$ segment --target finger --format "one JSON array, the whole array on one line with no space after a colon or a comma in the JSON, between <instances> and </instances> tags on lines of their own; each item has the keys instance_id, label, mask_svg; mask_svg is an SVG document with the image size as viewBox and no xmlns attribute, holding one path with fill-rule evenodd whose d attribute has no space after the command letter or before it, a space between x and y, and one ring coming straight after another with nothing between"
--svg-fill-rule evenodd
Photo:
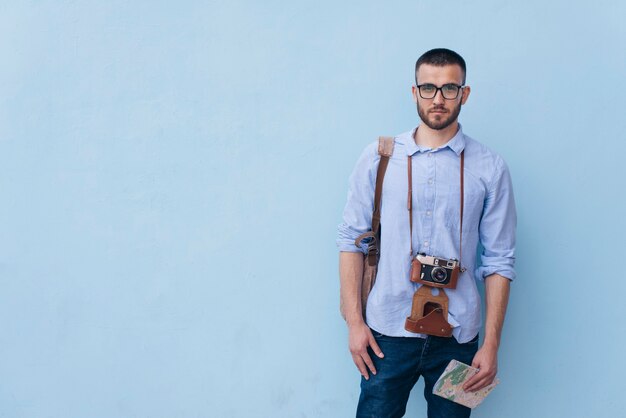
<instances>
[{"instance_id":1,"label":"finger","mask_svg":"<svg viewBox=\"0 0 626 418\"><path fill-rule=\"evenodd\" d=\"M492 383L495 378L495 375L491 373L486 373L485 375L481 376L482 377L468 387L467 391L473 392L482 389Z\"/></svg>"},{"instance_id":2,"label":"finger","mask_svg":"<svg viewBox=\"0 0 626 418\"><path fill-rule=\"evenodd\" d=\"M480 369L480 364L481 364L480 360L476 358L476 355L472 361L471 366L471 367L475 368Z\"/></svg>"},{"instance_id":3,"label":"finger","mask_svg":"<svg viewBox=\"0 0 626 418\"><path fill-rule=\"evenodd\" d=\"M475 392L480 390L487 386L487 384L488 384L486 380L482 380L475 383L475 384L466 390L466 392Z\"/></svg>"},{"instance_id":4,"label":"finger","mask_svg":"<svg viewBox=\"0 0 626 418\"><path fill-rule=\"evenodd\" d=\"M468 391L472 388L487 374L487 370L482 370L478 369L480 370L472 376L463 386L463 390Z\"/></svg>"},{"instance_id":5,"label":"finger","mask_svg":"<svg viewBox=\"0 0 626 418\"><path fill-rule=\"evenodd\" d=\"M468 380L463 386L463 390L465 391L469 391L469 390L480 378L480 373L477 373Z\"/></svg>"},{"instance_id":6,"label":"finger","mask_svg":"<svg viewBox=\"0 0 626 418\"><path fill-rule=\"evenodd\" d=\"M463 386L463 390L468 391L470 387L472 387L477 381L481 379L481 378L485 372L484 370L481 370L481 361L479 357L480 356L475 356L473 360L472 359L471 367L478 369L478 372L473 375Z\"/></svg>"},{"instance_id":7,"label":"finger","mask_svg":"<svg viewBox=\"0 0 626 418\"><path fill-rule=\"evenodd\" d=\"M365 352L361 354L361 356L366 365L368 366L372 373L372 374L376 375L377 372L373 362L367 351L365 351Z\"/></svg>"},{"instance_id":8,"label":"finger","mask_svg":"<svg viewBox=\"0 0 626 418\"><path fill-rule=\"evenodd\" d=\"M372 335L369 341L370 346L375 354L380 358L383 358L384 356L383 352L382 351L378 345L374 337Z\"/></svg>"},{"instance_id":9,"label":"finger","mask_svg":"<svg viewBox=\"0 0 626 418\"><path fill-rule=\"evenodd\" d=\"M369 380L369 373L368 375L367 369L364 362L360 355L353 355L353 361L357 367L363 377L367 380Z\"/></svg>"}]
</instances>

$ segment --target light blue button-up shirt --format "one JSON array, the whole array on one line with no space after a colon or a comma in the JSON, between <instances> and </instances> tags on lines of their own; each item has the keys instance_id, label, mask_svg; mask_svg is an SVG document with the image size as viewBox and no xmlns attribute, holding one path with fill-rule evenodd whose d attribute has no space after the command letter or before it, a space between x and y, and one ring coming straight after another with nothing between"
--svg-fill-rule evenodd
<instances>
[{"instance_id":1,"label":"light blue button-up shirt","mask_svg":"<svg viewBox=\"0 0 626 418\"><path fill-rule=\"evenodd\" d=\"M380 258L376 282L369 296L366 311L366 322L372 329L389 336L425 337L404 330L405 319L410 316L413 294L421 286L409 280L411 259L409 217L407 206L408 179L407 170L407 155L412 157L413 232L412 236L413 256L419 252L450 259L459 259L460 191L460 153L465 149L464 174L464 208L462 254L461 265L468 270L460 274L456 289L445 289L449 299L449 322L453 327L453 334L461 344L475 337L481 326L480 298L475 279L481 280L495 272L511 280L515 278L514 266L516 215L511 179L504 160L485 146L464 134L460 126L457 134L445 145L436 149L418 147L413 138L416 128L394 138L394 150L385 175L381 208L381 231ZM337 245L340 251L366 253L366 246L357 247L354 242L357 237L371 228L376 173L380 159L377 141L366 147L359 159L349 181L348 199L338 231ZM479 241L482 246L479 265L476 257Z\"/></svg>"}]
</instances>

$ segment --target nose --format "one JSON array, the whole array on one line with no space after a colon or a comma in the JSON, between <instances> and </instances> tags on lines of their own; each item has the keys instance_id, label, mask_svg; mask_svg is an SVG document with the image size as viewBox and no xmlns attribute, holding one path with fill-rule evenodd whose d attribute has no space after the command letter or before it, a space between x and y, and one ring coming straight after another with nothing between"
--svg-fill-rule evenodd
<instances>
[{"instance_id":1,"label":"nose","mask_svg":"<svg viewBox=\"0 0 626 418\"><path fill-rule=\"evenodd\" d=\"M435 96L433 99L433 103L439 104L443 104L445 101L444 96L443 98L443 93L441 89L438 89L436 92Z\"/></svg>"}]
</instances>

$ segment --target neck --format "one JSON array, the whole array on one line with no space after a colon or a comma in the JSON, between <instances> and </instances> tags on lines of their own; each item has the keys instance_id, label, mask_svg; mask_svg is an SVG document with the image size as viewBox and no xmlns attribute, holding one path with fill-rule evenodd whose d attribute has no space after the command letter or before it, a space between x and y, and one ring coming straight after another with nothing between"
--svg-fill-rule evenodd
<instances>
[{"instance_id":1,"label":"neck","mask_svg":"<svg viewBox=\"0 0 626 418\"><path fill-rule=\"evenodd\" d=\"M421 147L430 148L437 148L442 146L448 142L457 132L459 128L457 120L449 126L441 130L436 130L429 128L426 124L422 123L416 131L414 137L416 144Z\"/></svg>"}]
</instances>

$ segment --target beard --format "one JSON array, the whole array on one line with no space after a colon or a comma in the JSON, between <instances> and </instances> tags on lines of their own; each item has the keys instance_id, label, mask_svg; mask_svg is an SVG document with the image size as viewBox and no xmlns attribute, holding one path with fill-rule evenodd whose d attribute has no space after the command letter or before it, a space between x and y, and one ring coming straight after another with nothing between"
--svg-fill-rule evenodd
<instances>
[{"instance_id":1,"label":"beard","mask_svg":"<svg viewBox=\"0 0 626 418\"><path fill-rule=\"evenodd\" d=\"M417 106L418 115L425 125L434 130L442 130L446 128L456 121L460 113L461 109L461 102L449 112L451 113L430 113L421 107L418 101ZM437 107L434 107L430 110L446 110L442 105Z\"/></svg>"}]
</instances>

